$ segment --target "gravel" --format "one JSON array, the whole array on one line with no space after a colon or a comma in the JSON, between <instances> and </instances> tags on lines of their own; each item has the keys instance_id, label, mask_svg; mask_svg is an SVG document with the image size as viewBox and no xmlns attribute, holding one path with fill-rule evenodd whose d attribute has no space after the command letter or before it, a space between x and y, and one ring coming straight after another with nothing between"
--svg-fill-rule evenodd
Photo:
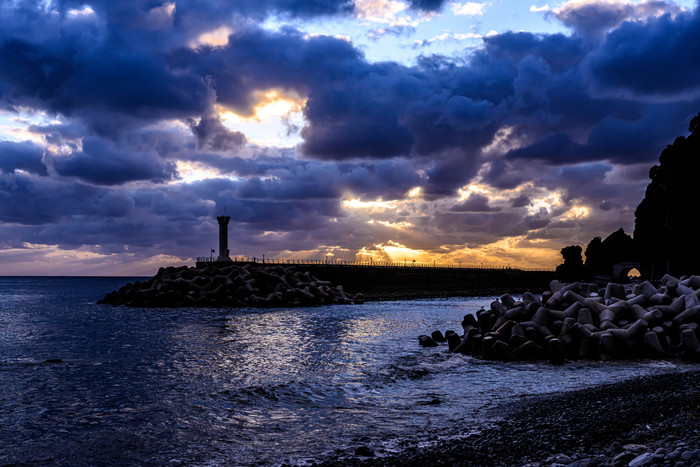
<instances>
[{"instance_id":1,"label":"gravel","mask_svg":"<svg viewBox=\"0 0 700 467\"><path fill-rule=\"evenodd\" d=\"M399 454L373 452L374 457L362 457L363 450L357 451L353 457L329 461L327 465L401 466L414 465L487 466L550 466L565 465L578 467L587 466L639 466L660 465L681 467L700 466L700 370L641 377L617 383L574 391L528 398L496 408L503 416L495 422L483 428L480 433L458 440L444 441L426 448L411 448ZM475 427L455 427L455 431L466 431Z\"/></svg>"}]
</instances>

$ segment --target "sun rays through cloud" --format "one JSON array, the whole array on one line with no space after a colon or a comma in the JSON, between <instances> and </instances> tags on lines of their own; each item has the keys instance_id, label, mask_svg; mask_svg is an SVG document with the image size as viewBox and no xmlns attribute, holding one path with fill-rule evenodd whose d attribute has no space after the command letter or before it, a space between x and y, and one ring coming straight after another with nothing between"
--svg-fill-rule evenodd
<instances>
[{"instance_id":1,"label":"sun rays through cloud","mask_svg":"<svg viewBox=\"0 0 700 467\"><path fill-rule=\"evenodd\" d=\"M10 2L0 7L0 259L0 274L43 272L45 263L70 273L82 261L96 274L140 272L160 261L170 264L204 255L216 244L217 224L213 219L225 210L231 217L230 235L232 255L343 260L410 261L552 268L561 261L559 250L623 228L631 234L636 210L662 149L684 133L700 108L700 62L691 50L700 30L700 12L695 1L572 0L567 2L368 0L221 2L123 2Z\"/></svg>"}]
</instances>

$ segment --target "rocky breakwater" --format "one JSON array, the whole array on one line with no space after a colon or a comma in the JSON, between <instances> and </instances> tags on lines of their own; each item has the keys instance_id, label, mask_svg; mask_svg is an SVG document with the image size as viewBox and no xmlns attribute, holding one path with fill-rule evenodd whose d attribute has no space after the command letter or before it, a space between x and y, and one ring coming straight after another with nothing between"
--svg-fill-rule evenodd
<instances>
[{"instance_id":1,"label":"rocky breakwater","mask_svg":"<svg viewBox=\"0 0 700 467\"><path fill-rule=\"evenodd\" d=\"M327 281L320 280L307 272L301 272L293 267L257 264L250 264L239 266L231 264L223 266L213 265L202 268L186 267L188 266L160 268L157 274L146 281L139 281L125 285L117 291L110 292L97 303L138 307L280 307L362 303L363 298L361 294L350 296L345 293L341 285L333 285Z\"/></svg>"},{"instance_id":2,"label":"rocky breakwater","mask_svg":"<svg viewBox=\"0 0 700 467\"><path fill-rule=\"evenodd\" d=\"M539 296L526 291L520 300L516 300L508 293L491 303L489 310L481 309L475 315L467 314L462 322L462 336L452 330L419 336L419 343L424 346L436 346L445 341L450 351L471 355L487 359L508 361L546 359L554 363L577 359L608 360L622 358L653 358L680 357L700 363L700 276L692 276L679 279L665 274L658 288L648 281L633 285L610 283L601 288L594 284L580 282L567 284L555 280L550 283L550 290Z\"/></svg>"}]
</instances>

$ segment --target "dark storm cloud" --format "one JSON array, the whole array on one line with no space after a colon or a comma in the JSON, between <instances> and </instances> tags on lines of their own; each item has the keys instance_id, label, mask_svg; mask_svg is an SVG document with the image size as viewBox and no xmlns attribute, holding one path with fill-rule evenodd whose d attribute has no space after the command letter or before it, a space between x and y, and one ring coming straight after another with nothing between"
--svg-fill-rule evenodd
<instances>
[{"instance_id":1,"label":"dark storm cloud","mask_svg":"<svg viewBox=\"0 0 700 467\"><path fill-rule=\"evenodd\" d=\"M434 225L440 233L451 236L455 244L465 243L471 248L494 242L494 237L525 235L529 229L520 213L493 212L489 213L478 212L480 213L436 213L433 219L426 219L425 222Z\"/></svg>"},{"instance_id":2,"label":"dark storm cloud","mask_svg":"<svg viewBox=\"0 0 700 467\"><path fill-rule=\"evenodd\" d=\"M697 97L700 92L700 63L697 59L700 54L700 14L697 8L694 13L684 13L672 18L668 15L650 19L645 22L627 22L608 34L602 46L589 57L587 65L594 83L601 91L629 93L633 96L645 97L684 98L691 96Z\"/></svg>"},{"instance_id":3,"label":"dark storm cloud","mask_svg":"<svg viewBox=\"0 0 700 467\"><path fill-rule=\"evenodd\" d=\"M18 174L14 175L0 174L0 221L4 222L34 225L41 225L56 222L67 216L88 215L95 215L99 217L126 216L134 203L122 193L112 192L106 189L67 181L57 180L51 177L40 177Z\"/></svg>"},{"instance_id":4,"label":"dark storm cloud","mask_svg":"<svg viewBox=\"0 0 700 467\"><path fill-rule=\"evenodd\" d=\"M509 201L511 206L515 208L518 208L527 206L531 203L531 199L529 195L527 193L523 193L519 195L510 199Z\"/></svg>"},{"instance_id":5,"label":"dark storm cloud","mask_svg":"<svg viewBox=\"0 0 700 467\"><path fill-rule=\"evenodd\" d=\"M482 176L485 182L496 188L503 189L513 189L529 178L526 170L523 170L522 164L513 163L513 161L499 159L491 161L488 165L487 169Z\"/></svg>"},{"instance_id":6,"label":"dark storm cloud","mask_svg":"<svg viewBox=\"0 0 700 467\"><path fill-rule=\"evenodd\" d=\"M30 125L27 129L32 133L42 135L46 143L54 145L69 145L74 151L77 147L76 142L80 140L86 133L86 129L83 125L72 123L58 123L60 124L40 125Z\"/></svg>"},{"instance_id":7,"label":"dark storm cloud","mask_svg":"<svg viewBox=\"0 0 700 467\"><path fill-rule=\"evenodd\" d=\"M676 14L681 11L680 7L674 3L661 0L647 0L640 3L614 3L603 1L584 3L574 3L566 4L554 12L550 12L547 14L555 17L564 24L585 35L596 36L619 25L624 21L670 13Z\"/></svg>"},{"instance_id":8,"label":"dark storm cloud","mask_svg":"<svg viewBox=\"0 0 700 467\"><path fill-rule=\"evenodd\" d=\"M266 199L289 200L312 199L336 199L339 195L337 189L331 185L318 183L319 180L307 178L291 184L289 180L284 181L276 180L262 180L259 178L250 178L237 189L236 193L238 198L247 199Z\"/></svg>"},{"instance_id":9,"label":"dark storm cloud","mask_svg":"<svg viewBox=\"0 0 700 467\"><path fill-rule=\"evenodd\" d=\"M561 171L561 176L565 181L567 185L579 185L593 182L597 185L602 181L606 174L613 169L610 165L602 163L595 163L593 164L587 164L564 167Z\"/></svg>"},{"instance_id":10,"label":"dark storm cloud","mask_svg":"<svg viewBox=\"0 0 700 467\"><path fill-rule=\"evenodd\" d=\"M368 61L356 46L332 37L312 37L286 26L273 33L254 24L268 16L305 18L352 13L351 1L266 0L231 2L189 0L170 5L160 2L91 2L95 15L74 16L68 10L83 8L83 1L52 2L57 14L40 10L33 1L0 7L0 108L31 109L65 123L29 126L29 131L45 136L47 151L31 143L0 143L0 221L32 228L11 230L18 240L63 245L101 244L107 252L167 245L184 255L199 251L198 237L217 235L212 216L226 210L233 216L232 237L242 244L272 245L275 241L303 249L338 241L359 248L370 243L372 236L389 239L388 226L351 223L341 204L343 196L398 201L413 187L422 186L426 202L453 197L457 189L477 176L500 190L527 187L498 212L477 194L445 213L412 218L410 212L393 213L383 221L412 223L436 239L410 238L413 232L394 232L395 238L439 252L440 245L481 245L503 236L524 235L535 228L541 238L560 238L581 226L576 222L551 222L569 206L532 215L525 212L539 190L561 190L566 204L580 201L610 212L624 208L648 180L645 171L665 145L681 134L700 107L698 11L631 22L623 21L653 13L638 8L666 8L664 2L647 2L626 10L562 9L558 18L580 32L571 36L505 32L485 39L481 48L460 59L424 55L413 65ZM215 104L252 116L262 94L272 89L303 102L306 121L298 151L251 148L244 135L226 127L215 117ZM173 184L178 160L213 169L232 178ZM204 32L224 25L235 26L226 46L190 48L189 44ZM441 9L445 1L411 1L412 6L425 11ZM191 122L190 129L173 129L172 121Z\"/></svg>"},{"instance_id":11,"label":"dark storm cloud","mask_svg":"<svg viewBox=\"0 0 700 467\"><path fill-rule=\"evenodd\" d=\"M646 111L633 120L620 119L612 115L607 116L591 127L587 139L582 143L573 141L569 134L562 132L547 135L529 145L510 151L505 155L506 159L542 160L552 165L563 165L606 160L622 164L634 164L645 161L652 163L662 149L674 138L673 133L678 129L686 112L700 103L696 102L690 105L686 104L648 104ZM494 171L493 175L500 175Z\"/></svg>"},{"instance_id":12,"label":"dark storm cloud","mask_svg":"<svg viewBox=\"0 0 700 467\"><path fill-rule=\"evenodd\" d=\"M79 28L73 31L69 28L63 35L44 39L0 36L0 66L4 91L0 97L0 106L12 109L18 106L38 108L80 118L97 131L104 134L113 134L125 126L133 126L145 120L158 120L164 118L180 118L207 111L211 101L211 92L204 79L184 70L175 70L166 66L161 56L142 49L140 43L116 45L97 37L86 40L81 37L84 31Z\"/></svg>"},{"instance_id":13,"label":"dark storm cloud","mask_svg":"<svg viewBox=\"0 0 700 467\"><path fill-rule=\"evenodd\" d=\"M350 0L238 0L234 2L216 2L196 0L184 2L186 12L194 12L203 9L207 10L212 14L237 14L262 18L272 15L278 15L302 18L312 18L321 16L342 15L351 14L354 10L354 2Z\"/></svg>"},{"instance_id":14,"label":"dark storm cloud","mask_svg":"<svg viewBox=\"0 0 700 467\"><path fill-rule=\"evenodd\" d=\"M352 90L331 90L332 95L325 95L308 103L305 112L310 124L303 129L301 135L305 138L300 148L305 154L321 158L346 159L361 157L366 158L384 158L400 155L409 156L413 142L413 138L408 128L404 125L400 124L392 102L388 99L377 96L373 98L366 92L356 92ZM364 101L358 101L357 95L369 97ZM336 118L329 117L336 114Z\"/></svg>"},{"instance_id":15,"label":"dark storm cloud","mask_svg":"<svg viewBox=\"0 0 700 467\"><path fill-rule=\"evenodd\" d=\"M479 168L474 157L469 156L456 151L456 154L451 154L449 157L443 156L441 160L436 161L433 166L426 171L428 178L424 187L423 193L427 199L434 200L454 194L455 190L473 178Z\"/></svg>"},{"instance_id":16,"label":"dark storm cloud","mask_svg":"<svg viewBox=\"0 0 700 467\"><path fill-rule=\"evenodd\" d=\"M477 193L472 193L464 200L454 205L450 209L451 212L488 212L500 211L501 208L490 206L488 197Z\"/></svg>"},{"instance_id":17,"label":"dark storm cloud","mask_svg":"<svg viewBox=\"0 0 700 467\"><path fill-rule=\"evenodd\" d=\"M189 118L188 123L193 133L197 139L197 147L200 149L219 151L228 151L237 149L245 145L247 140L243 133L236 131L232 131L225 127L218 117L210 116L200 118L199 123Z\"/></svg>"},{"instance_id":18,"label":"dark storm cloud","mask_svg":"<svg viewBox=\"0 0 700 467\"><path fill-rule=\"evenodd\" d=\"M26 142L16 142L0 141L0 171L7 173L14 173L17 169L40 175L48 175L47 169L42 160L44 149L32 143Z\"/></svg>"},{"instance_id":19,"label":"dark storm cloud","mask_svg":"<svg viewBox=\"0 0 700 467\"><path fill-rule=\"evenodd\" d=\"M566 141L575 132L599 123L614 112L624 123L644 112L653 121L654 110L645 108L608 99L591 99L581 78L581 64L589 60L591 73L600 89L626 78L615 67L632 59L620 43L651 30L648 40L635 40L650 56L669 26L680 26L679 38L664 46L680 56L692 42L695 20L688 14L623 25L596 51L574 36L507 33L485 39L484 48L474 53L469 62L460 66L441 57L426 57L415 68L389 63L368 63L357 49L344 41L328 37L309 38L291 28L269 33L248 25L234 32L227 47L194 51L157 40L121 33L129 28L146 28L133 18L153 13L158 5L95 3L96 15L109 21L105 28L99 21L65 21L66 37L63 41L33 40L29 35L5 36L0 46L0 62L9 72L3 76L5 104L32 103L69 115L78 115L100 134L112 134L131 122L209 114L213 100L249 115L256 102L255 92L276 88L308 96L304 111L308 124L302 131L302 152L319 159L391 158L396 156L464 159L466 166L474 166L480 149L492 139L497 129L508 124L537 138L546 138L532 152L549 143L571 151L570 160L590 160L592 151ZM182 42L205 27L191 25L196 5L203 25L213 25L226 7L205 2L185 2L176 6L172 26ZM229 149L243 141L243 135L227 129L208 117L193 127L203 149ZM301 2L257 2L255 8L312 14L343 11L342 2ZM474 175L474 170L463 170L456 181L440 175L440 167L454 168L457 164L449 160L435 165L436 183L450 185L436 194L450 189ZM692 70L673 74L679 86L697 83ZM634 72L634 78L669 86L669 80L645 79L650 74ZM617 136L621 147L628 148L629 136ZM440 7L440 1L415 4L427 8ZM253 3L241 3L236 12L253 8ZM64 12L78 3L59 3ZM34 14L55 27L45 16ZM151 31L158 38L166 34Z\"/></svg>"},{"instance_id":20,"label":"dark storm cloud","mask_svg":"<svg viewBox=\"0 0 700 467\"><path fill-rule=\"evenodd\" d=\"M427 11L436 11L441 9L448 0L408 0L412 8Z\"/></svg>"},{"instance_id":21,"label":"dark storm cloud","mask_svg":"<svg viewBox=\"0 0 700 467\"><path fill-rule=\"evenodd\" d=\"M524 220L524 224L528 230L538 230L548 226L550 224L551 220L541 213L538 213L534 215L526 216Z\"/></svg>"},{"instance_id":22,"label":"dark storm cloud","mask_svg":"<svg viewBox=\"0 0 700 467\"><path fill-rule=\"evenodd\" d=\"M161 245L161 251L185 256L208 253L201 243L203 238L210 238L215 246L217 227L212 217L222 213L225 205L232 219L231 228L232 243L238 246L253 237L269 230L307 232L327 228L330 219L340 215L338 202L334 199L278 200L235 199L233 195L238 187L238 183L223 179L214 179L188 184L167 185L160 187L145 185L128 188L91 186L69 179L0 173L0 222L21 225L26 228L3 226L4 243L20 246L22 242L57 245L67 249L85 245L101 245L97 250L103 253L124 252L124 245L129 245L129 252Z\"/></svg>"},{"instance_id":23,"label":"dark storm cloud","mask_svg":"<svg viewBox=\"0 0 700 467\"><path fill-rule=\"evenodd\" d=\"M183 48L155 55L136 41L117 51L106 51L105 41L78 54L65 47L50 47L25 40L22 47L5 48L7 64L24 63L33 76L42 77L38 65L46 56L55 57L50 75L33 83L29 80L19 93L20 71L16 72L14 97L42 96L51 108L82 116L95 129L105 135L122 127L126 115L135 120L209 114L214 94L219 103L243 113L252 114L257 92L275 88L307 96L304 112L307 122L300 148L306 155L324 160L393 158L397 156L435 159L427 191L439 197L472 178L479 164L479 152L505 124L535 140L513 156L554 160L552 154L567 152L561 163L600 159L599 148L608 146L614 130L620 153L604 154L616 160L639 157L637 147L651 154L676 123L652 134L646 131L658 113L640 104L621 104L619 100L590 98L580 74L583 60L592 49L573 36L508 33L486 39L482 50L475 52L468 63L459 65L439 57L425 58L414 68L391 63L368 63L359 51L346 42L328 37L307 37L292 28L270 33L248 25L230 36L229 46L195 51ZM201 149L229 150L243 143L244 135L225 128L213 117L205 117L192 127ZM592 127L591 138L601 136L587 146L574 142L573 134ZM106 14L122 18L119 12L103 5ZM643 120L647 126L629 124ZM154 76L159 85L152 90ZM176 11L188 11L186 4Z\"/></svg>"},{"instance_id":24,"label":"dark storm cloud","mask_svg":"<svg viewBox=\"0 0 700 467\"><path fill-rule=\"evenodd\" d=\"M63 176L74 177L96 184L113 185L134 181L146 180L159 183L171 180L177 177L177 172L174 164L163 160L155 153L138 152L130 148L120 147L108 140L100 139L96 137L86 137L82 143L82 151L78 151L66 156L62 155L52 157L52 164L57 173Z\"/></svg>"}]
</instances>

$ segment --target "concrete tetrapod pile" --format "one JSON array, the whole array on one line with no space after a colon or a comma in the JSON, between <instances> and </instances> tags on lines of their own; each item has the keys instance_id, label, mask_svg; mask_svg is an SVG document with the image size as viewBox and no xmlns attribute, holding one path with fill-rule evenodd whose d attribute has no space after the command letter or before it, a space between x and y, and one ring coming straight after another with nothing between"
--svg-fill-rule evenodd
<instances>
[{"instance_id":1,"label":"concrete tetrapod pile","mask_svg":"<svg viewBox=\"0 0 700 467\"><path fill-rule=\"evenodd\" d=\"M560 363L567 359L585 359L606 360L622 358L653 358L678 357L700 362L700 276L685 277L681 280L665 274L658 288L648 281L634 285L611 283L601 289L595 284L581 282L566 284L555 280L550 283L550 290L543 293L541 297L526 291L518 302L508 293L491 303L489 310L481 309L474 315L466 315L462 322L463 332L462 336L451 330L419 336L419 344L428 347L447 342L450 351L496 360L531 360L546 359L554 363Z\"/></svg>"},{"instance_id":2,"label":"concrete tetrapod pile","mask_svg":"<svg viewBox=\"0 0 700 467\"><path fill-rule=\"evenodd\" d=\"M97 303L138 307L281 307L363 303L363 298L360 293L350 297L345 293L341 285L333 286L330 282L321 280L311 275L308 271L304 272L290 266L251 264L240 266L231 264L223 266L213 265L203 268L186 267L188 266L160 268L157 274L147 281L130 283L115 291L109 293Z\"/></svg>"}]
</instances>

